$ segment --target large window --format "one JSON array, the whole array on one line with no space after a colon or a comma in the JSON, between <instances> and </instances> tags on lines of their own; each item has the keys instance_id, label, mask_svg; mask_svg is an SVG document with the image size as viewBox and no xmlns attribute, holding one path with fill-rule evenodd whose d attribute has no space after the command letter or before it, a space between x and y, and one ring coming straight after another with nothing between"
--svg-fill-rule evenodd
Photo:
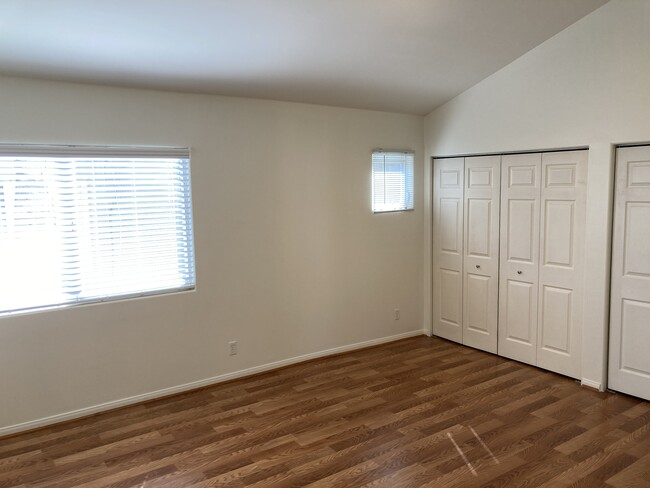
<instances>
[{"instance_id":1,"label":"large window","mask_svg":"<svg viewBox=\"0 0 650 488\"><path fill-rule=\"evenodd\" d=\"M409 210L413 209L413 171L414 153L409 151L387 151L377 150L372 152L372 206L373 212L385 212Z\"/></svg>"},{"instance_id":2,"label":"large window","mask_svg":"<svg viewBox=\"0 0 650 488\"><path fill-rule=\"evenodd\" d=\"M0 146L0 314L40 308L191 289L195 283L189 156L189 149L153 148L109 148L73 146Z\"/></svg>"}]
</instances>

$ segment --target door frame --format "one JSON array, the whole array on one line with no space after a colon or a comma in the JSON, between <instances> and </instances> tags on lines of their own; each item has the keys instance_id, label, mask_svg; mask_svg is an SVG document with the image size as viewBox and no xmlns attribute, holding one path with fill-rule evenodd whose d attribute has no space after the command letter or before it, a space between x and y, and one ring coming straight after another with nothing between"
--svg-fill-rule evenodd
<instances>
[{"instance_id":1,"label":"door frame","mask_svg":"<svg viewBox=\"0 0 650 488\"><path fill-rule=\"evenodd\" d=\"M618 146L628 146L649 145L650 141L615 141L601 139L592 139L588 144L572 146L550 146L532 149L522 149L515 147L511 150L475 152L435 152L429 148L425 149L424 187L425 218L424 227L424 290L425 294L423 302L424 320L423 328L428 335L432 337L433 313L433 224L432 220L433 202L433 159L481 156L585 150L589 151L587 166L587 229L585 238L590 244L586 250L585 270L584 323L589 325L589 334L593 335L583 342L583 362L581 384L603 391L607 388L609 328L610 315L609 306L611 299L611 255L615 162L615 151ZM602 305L593 306L594 302Z\"/></svg>"},{"instance_id":2,"label":"door frame","mask_svg":"<svg viewBox=\"0 0 650 488\"><path fill-rule=\"evenodd\" d=\"M616 151L620 148L650 146L650 141L644 142L633 142L612 144L612 179L610 204L609 241L609 248L610 252L609 263L609 276L608 285L609 289L607 307L607 312L608 322L605 347L605 368L603 384L601 391L608 391L616 393L621 393L616 390L610 390L609 385L610 353L609 349L612 333L612 313L611 306L613 295L613 282L614 278L613 259L613 249L615 229L614 226L614 216L616 209L616 197L618 188L616 183L619 164Z\"/></svg>"}]
</instances>

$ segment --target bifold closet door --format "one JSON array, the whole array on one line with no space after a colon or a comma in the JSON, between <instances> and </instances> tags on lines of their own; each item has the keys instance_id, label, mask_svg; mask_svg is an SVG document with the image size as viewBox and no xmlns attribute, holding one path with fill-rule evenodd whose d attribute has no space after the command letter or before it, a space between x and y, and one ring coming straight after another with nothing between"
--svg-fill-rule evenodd
<instances>
[{"instance_id":1,"label":"bifold closet door","mask_svg":"<svg viewBox=\"0 0 650 488\"><path fill-rule=\"evenodd\" d=\"M539 284L537 348L537 366L576 378L581 376L583 306L584 248L585 243L587 150L542 153L540 224Z\"/></svg>"},{"instance_id":2,"label":"bifold closet door","mask_svg":"<svg viewBox=\"0 0 650 488\"><path fill-rule=\"evenodd\" d=\"M434 171L433 260L434 264L433 277L433 333L437 336L462 343L463 259L463 210L464 162L463 158L434 159Z\"/></svg>"},{"instance_id":3,"label":"bifold closet door","mask_svg":"<svg viewBox=\"0 0 650 488\"><path fill-rule=\"evenodd\" d=\"M503 156L502 166L500 264L499 354L579 379L581 371L583 260L585 216L585 191L588 153L583 150Z\"/></svg>"},{"instance_id":4,"label":"bifold closet door","mask_svg":"<svg viewBox=\"0 0 650 488\"><path fill-rule=\"evenodd\" d=\"M497 354L498 292L499 255L499 216L500 156L465 157L464 226L463 303L463 331L462 340L463 344Z\"/></svg>"},{"instance_id":5,"label":"bifold closet door","mask_svg":"<svg viewBox=\"0 0 650 488\"><path fill-rule=\"evenodd\" d=\"M617 148L616 183L612 261L612 273L609 361L609 388L650 400L650 146Z\"/></svg>"},{"instance_id":6,"label":"bifold closet door","mask_svg":"<svg viewBox=\"0 0 650 488\"><path fill-rule=\"evenodd\" d=\"M531 154L506 155L502 156L501 174L500 270L499 293L498 354L507 357L531 364L536 364L538 301L540 187L541 153Z\"/></svg>"}]
</instances>

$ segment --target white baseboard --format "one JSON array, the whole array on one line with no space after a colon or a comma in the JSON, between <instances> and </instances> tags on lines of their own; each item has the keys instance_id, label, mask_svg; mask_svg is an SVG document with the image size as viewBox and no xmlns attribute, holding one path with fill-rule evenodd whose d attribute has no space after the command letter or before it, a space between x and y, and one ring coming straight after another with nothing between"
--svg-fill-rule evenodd
<instances>
[{"instance_id":1,"label":"white baseboard","mask_svg":"<svg viewBox=\"0 0 650 488\"><path fill-rule=\"evenodd\" d=\"M426 330L417 330L409 332L338 347L299 356L241 370L151 392L133 396L43 418L4 427L0 427L0 437L9 435L87 416L117 408L175 394L240 378L310 360L390 342L426 334Z\"/></svg>"},{"instance_id":2,"label":"white baseboard","mask_svg":"<svg viewBox=\"0 0 650 488\"><path fill-rule=\"evenodd\" d=\"M596 389L599 391L604 391L602 388L602 384L599 382L593 380L585 379L583 378L581 381L581 385Z\"/></svg>"}]
</instances>

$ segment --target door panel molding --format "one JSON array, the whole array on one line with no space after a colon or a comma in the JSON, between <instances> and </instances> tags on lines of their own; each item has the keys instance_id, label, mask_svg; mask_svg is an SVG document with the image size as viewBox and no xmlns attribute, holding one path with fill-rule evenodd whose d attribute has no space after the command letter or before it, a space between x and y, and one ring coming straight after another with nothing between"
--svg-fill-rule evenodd
<instances>
[{"instance_id":1,"label":"door panel molding","mask_svg":"<svg viewBox=\"0 0 650 488\"><path fill-rule=\"evenodd\" d=\"M533 365L537 364L538 276L539 258L539 234L541 154L536 153L508 155L502 156L502 168L500 254L499 318L498 331L498 354L504 356Z\"/></svg>"},{"instance_id":2,"label":"door panel molding","mask_svg":"<svg viewBox=\"0 0 650 488\"><path fill-rule=\"evenodd\" d=\"M616 168L612 257L608 385L612 389L650 400L650 356L648 348L650 344L650 156L650 146L619 147L616 152Z\"/></svg>"},{"instance_id":3,"label":"door panel molding","mask_svg":"<svg viewBox=\"0 0 650 488\"><path fill-rule=\"evenodd\" d=\"M464 158L452 158L450 159L434 159L433 164L434 175L433 242L433 319L432 330L434 335L457 342L462 342L463 286L463 236L464 202L463 198L464 178Z\"/></svg>"},{"instance_id":4,"label":"door panel molding","mask_svg":"<svg viewBox=\"0 0 650 488\"><path fill-rule=\"evenodd\" d=\"M463 302L463 344L497 354L498 308L499 236L500 172L501 156L479 156L465 158L464 162L466 181L464 192L465 219L464 224L464 286L465 294Z\"/></svg>"},{"instance_id":5,"label":"door panel molding","mask_svg":"<svg viewBox=\"0 0 650 488\"><path fill-rule=\"evenodd\" d=\"M537 364L542 367L577 379L581 378L582 356L584 255L586 215L586 195L587 151L568 151L542 154L542 172L546 175L545 184L541 190L539 295L538 341Z\"/></svg>"}]
</instances>

